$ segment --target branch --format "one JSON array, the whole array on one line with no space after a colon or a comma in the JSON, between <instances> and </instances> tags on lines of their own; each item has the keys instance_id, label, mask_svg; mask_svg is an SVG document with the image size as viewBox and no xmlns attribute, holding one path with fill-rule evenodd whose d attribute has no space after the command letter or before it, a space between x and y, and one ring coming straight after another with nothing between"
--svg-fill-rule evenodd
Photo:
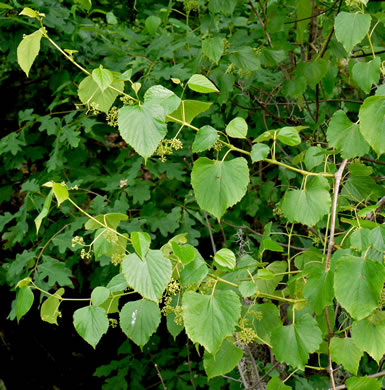
<instances>
[{"instance_id":1,"label":"branch","mask_svg":"<svg viewBox=\"0 0 385 390\"><path fill-rule=\"evenodd\" d=\"M249 3L253 11L257 17L259 21L260 22L264 32L268 40L270 47L273 48L273 47L270 35L269 34L266 29L265 25L259 15L258 12L252 3L252 2L253 1L249 0Z\"/></svg>"},{"instance_id":2,"label":"branch","mask_svg":"<svg viewBox=\"0 0 385 390\"><path fill-rule=\"evenodd\" d=\"M384 376L385 376L385 371L382 371L375 374L369 375L366 377L371 378L378 378ZM336 386L334 389L330 388L327 390L339 390L346 389L346 385L338 385L340 386Z\"/></svg>"},{"instance_id":3,"label":"branch","mask_svg":"<svg viewBox=\"0 0 385 390\"><path fill-rule=\"evenodd\" d=\"M365 157L361 157L361 160L363 160L377 164L381 165L385 165L385 162L377 160L376 160L369 158Z\"/></svg>"},{"instance_id":4,"label":"branch","mask_svg":"<svg viewBox=\"0 0 385 390\"><path fill-rule=\"evenodd\" d=\"M370 56L374 55L373 54L372 52L368 53L364 53L359 55L352 56L349 58L360 58ZM380 54L385 53L385 50L380 50L382 51L378 51L374 52L375 55Z\"/></svg>"},{"instance_id":5,"label":"branch","mask_svg":"<svg viewBox=\"0 0 385 390\"><path fill-rule=\"evenodd\" d=\"M286 22L283 24L290 24L307 20L312 19L326 13L334 8L338 1L339 0L336 0L329 8L318 13L310 16L311 17L307 17Z\"/></svg>"},{"instance_id":6,"label":"branch","mask_svg":"<svg viewBox=\"0 0 385 390\"><path fill-rule=\"evenodd\" d=\"M335 182L333 199L331 217L330 235L328 245L327 256L325 266L325 271L328 271L329 268L329 264L332 252L335 242L334 243L335 227L336 221L337 205L339 190L341 180L343 172L346 166L348 159L345 159L338 170L335 174Z\"/></svg>"},{"instance_id":7,"label":"branch","mask_svg":"<svg viewBox=\"0 0 385 390\"><path fill-rule=\"evenodd\" d=\"M385 196L384 196L377 202L377 206L378 206L375 211L375 213L377 213L381 211L385 206ZM366 215L366 220L370 220L373 221L374 217L374 212L372 211Z\"/></svg>"},{"instance_id":8,"label":"branch","mask_svg":"<svg viewBox=\"0 0 385 390\"><path fill-rule=\"evenodd\" d=\"M157 374L161 382L162 386L163 389L165 390L168 388L165 385L162 377L157 364L155 363L154 365L157 372Z\"/></svg>"}]
</instances>

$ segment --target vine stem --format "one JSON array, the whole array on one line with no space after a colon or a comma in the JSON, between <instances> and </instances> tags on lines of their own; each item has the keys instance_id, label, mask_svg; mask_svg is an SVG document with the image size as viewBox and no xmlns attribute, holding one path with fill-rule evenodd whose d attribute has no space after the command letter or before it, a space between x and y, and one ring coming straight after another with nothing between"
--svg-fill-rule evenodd
<instances>
[{"instance_id":1,"label":"vine stem","mask_svg":"<svg viewBox=\"0 0 385 390\"><path fill-rule=\"evenodd\" d=\"M330 233L328 245L326 261L325 266L325 271L327 272L329 268L330 259L335 242L334 243L335 227L336 221L337 207L338 197L340 184L343 172L346 166L348 160L346 158L342 163L335 175L334 174L335 180L333 199L331 215Z\"/></svg>"},{"instance_id":2,"label":"vine stem","mask_svg":"<svg viewBox=\"0 0 385 390\"><path fill-rule=\"evenodd\" d=\"M127 237L99 221L95 218L89 214L74 202L71 198L67 198L68 201L76 208L82 213L95 222L100 225L100 226L122 238L123 238L129 242L131 242L131 240Z\"/></svg>"},{"instance_id":3,"label":"vine stem","mask_svg":"<svg viewBox=\"0 0 385 390\"><path fill-rule=\"evenodd\" d=\"M331 215L330 232L328 244L327 255L325 265L325 272L328 272L333 248L335 243L334 240L337 209L338 198L340 185L343 173L348 161L346 158L342 162L338 170L335 174L335 179L333 199L332 206ZM330 341L333 335L333 330L331 326L328 309L326 306L324 310L327 323L328 331L328 366L328 370L333 390L336 390L335 382L334 379L332 361L330 351Z\"/></svg>"}]
</instances>

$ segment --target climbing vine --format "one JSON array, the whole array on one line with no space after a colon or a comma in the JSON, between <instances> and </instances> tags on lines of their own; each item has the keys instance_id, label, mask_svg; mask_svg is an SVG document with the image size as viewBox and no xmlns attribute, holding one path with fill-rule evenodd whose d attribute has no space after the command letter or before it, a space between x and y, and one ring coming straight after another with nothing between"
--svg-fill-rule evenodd
<instances>
[{"instance_id":1,"label":"climbing vine","mask_svg":"<svg viewBox=\"0 0 385 390\"><path fill-rule=\"evenodd\" d=\"M94 349L110 327L119 327L129 340L142 349L164 321L172 338L187 337L200 353L207 378L230 377L233 387L278 389L297 388L308 372L319 374L306 383L313 388L381 389L382 365L385 352L384 328L385 236L384 219L385 135L384 40L384 7L381 2L288 0L281 2L230 0L171 1L138 9L131 27L118 18L123 8L99 10L88 0L73 3L70 25L55 24L45 1L35 1L35 8L12 6L16 20L32 29L17 43L17 62L28 78L50 64L47 60L52 54L54 101L38 115L31 108L19 112L19 130L11 132L0 141L0 154L11 170L39 161L20 188L24 198L17 213L6 212L1 218L5 247L21 249L2 266L4 281L17 293L9 318L21 321L37 300L42 320L60 326L61 306L71 299L80 305L73 313L73 327ZM45 158L40 163L38 145L44 136L50 139ZM91 271L88 292L78 264L85 264ZM60 34L53 39L54 30L77 37L62 44ZM97 56L86 47L97 48L93 40L106 41ZM69 288L79 291L78 299L66 296ZM376 367L369 372L364 362L370 359ZM91 16L101 11L106 22ZM163 389L167 386L156 366ZM72 109L54 112L63 105ZM86 15L81 25L78 14ZM269 351L269 359L259 356Z\"/></svg>"}]
</instances>

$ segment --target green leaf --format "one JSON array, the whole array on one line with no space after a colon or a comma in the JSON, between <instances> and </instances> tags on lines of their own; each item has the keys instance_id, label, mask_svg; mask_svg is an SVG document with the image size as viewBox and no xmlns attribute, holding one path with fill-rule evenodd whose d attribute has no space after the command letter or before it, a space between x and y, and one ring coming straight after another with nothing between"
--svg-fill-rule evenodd
<instances>
[{"instance_id":1,"label":"green leaf","mask_svg":"<svg viewBox=\"0 0 385 390\"><path fill-rule=\"evenodd\" d=\"M198 284L207 276L209 270L204 260L203 260L200 255L195 257L195 259L183 268L180 273L181 277L181 284L183 287Z\"/></svg>"},{"instance_id":2,"label":"green leaf","mask_svg":"<svg viewBox=\"0 0 385 390\"><path fill-rule=\"evenodd\" d=\"M288 386L282 382L282 381L279 377L275 376L269 382L266 388L266 390L288 390L293 389L289 386Z\"/></svg>"},{"instance_id":3,"label":"green leaf","mask_svg":"<svg viewBox=\"0 0 385 390\"><path fill-rule=\"evenodd\" d=\"M231 62L237 67L246 71L255 71L261 68L261 63L256 52L252 47L247 46L235 51L229 57Z\"/></svg>"},{"instance_id":4,"label":"green leaf","mask_svg":"<svg viewBox=\"0 0 385 390\"><path fill-rule=\"evenodd\" d=\"M161 20L158 16L152 15L146 18L145 25L146 29L150 35L155 35L158 28L161 24Z\"/></svg>"},{"instance_id":5,"label":"green leaf","mask_svg":"<svg viewBox=\"0 0 385 390\"><path fill-rule=\"evenodd\" d=\"M94 288L91 294L91 299L92 305L96 306L100 306L108 299L110 295L110 291L108 288L101 286L96 286L98 287Z\"/></svg>"},{"instance_id":6,"label":"green leaf","mask_svg":"<svg viewBox=\"0 0 385 390\"><path fill-rule=\"evenodd\" d=\"M327 74L328 66L328 62L322 58L312 62L306 62L299 64L301 65L302 64L304 68L304 76L308 85L310 85L313 90L316 86L322 79ZM297 70L299 69L298 67Z\"/></svg>"},{"instance_id":7,"label":"green leaf","mask_svg":"<svg viewBox=\"0 0 385 390\"><path fill-rule=\"evenodd\" d=\"M17 48L17 60L19 65L26 74L27 78L29 76L29 72L31 67L37 56L40 50L40 42L43 35L42 34L41 30L38 30L33 33L29 35L25 35L20 43Z\"/></svg>"},{"instance_id":8,"label":"green leaf","mask_svg":"<svg viewBox=\"0 0 385 390\"><path fill-rule=\"evenodd\" d=\"M39 13L36 11L28 7L26 7L18 14L20 15L24 15L33 18L37 18L38 15L39 17ZM9 6L9 9L13 9L13 7ZM2 6L1 8L3 8Z\"/></svg>"},{"instance_id":9,"label":"green leaf","mask_svg":"<svg viewBox=\"0 0 385 390\"><path fill-rule=\"evenodd\" d=\"M322 341L322 337L321 332L315 319L310 316L310 314L306 313L301 316L297 315L295 324L290 325L277 328L272 331L271 343L273 347L273 351L277 360L288 364L295 368L304 369L309 357L309 354L315 352L318 348Z\"/></svg>"},{"instance_id":10,"label":"green leaf","mask_svg":"<svg viewBox=\"0 0 385 390\"><path fill-rule=\"evenodd\" d=\"M276 288L283 278L283 275L279 275L274 277L274 279L268 280L266 278L262 279L256 279L256 293L261 292L261 293L272 294ZM283 261L275 261L271 263L265 268L271 273L276 274L276 273L281 274L285 272L287 268L287 263ZM264 277L267 275L265 273Z\"/></svg>"},{"instance_id":11,"label":"green leaf","mask_svg":"<svg viewBox=\"0 0 385 390\"><path fill-rule=\"evenodd\" d=\"M80 82L78 90L78 94L80 101L84 104L91 105L92 102L96 105L97 109L103 112L108 113L109 109L110 109L119 93L118 91L123 91L124 87L124 81L119 80L111 83L111 87L114 87L116 90L109 88L103 91L99 87L99 86L94 80L92 76L88 76Z\"/></svg>"},{"instance_id":12,"label":"green leaf","mask_svg":"<svg viewBox=\"0 0 385 390\"><path fill-rule=\"evenodd\" d=\"M176 317L175 312L172 312L166 315L167 328L169 332L173 337L175 342L176 337L181 333L184 328L183 321L176 323ZM181 305L181 298L179 293L171 296L171 299L170 306L174 308Z\"/></svg>"},{"instance_id":13,"label":"green leaf","mask_svg":"<svg viewBox=\"0 0 385 390\"><path fill-rule=\"evenodd\" d=\"M209 149L214 145L217 140L218 136L218 132L212 127L208 125L207 125L200 128L195 137L194 141L192 145L192 151L193 153L197 153L202 152Z\"/></svg>"},{"instance_id":14,"label":"green leaf","mask_svg":"<svg viewBox=\"0 0 385 390\"><path fill-rule=\"evenodd\" d=\"M354 46L362 41L368 32L370 27L371 20L371 16L369 14L355 13L340 12L335 19L334 27L337 40L342 43L344 47L348 54L351 52Z\"/></svg>"},{"instance_id":15,"label":"green leaf","mask_svg":"<svg viewBox=\"0 0 385 390\"><path fill-rule=\"evenodd\" d=\"M150 102L135 106L125 106L120 109L118 119L120 133L123 139L141 156L146 159L154 153L160 142L166 136L167 128L165 122L165 114L162 105Z\"/></svg>"},{"instance_id":16,"label":"green leaf","mask_svg":"<svg viewBox=\"0 0 385 390\"><path fill-rule=\"evenodd\" d=\"M318 166L323 163L324 157L324 156L322 152L322 149L318 147L312 146L306 150L304 161L305 165L308 170L312 170L314 168Z\"/></svg>"},{"instance_id":17,"label":"green leaf","mask_svg":"<svg viewBox=\"0 0 385 390\"><path fill-rule=\"evenodd\" d=\"M332 304L334 296L333 283L333 272L330 270L325 273L325 268L323 263L311 263L306 267L304 272L308 272L307 282L304 291L304 295L308 300L309 304L317 315L321 314L324 308Z\"/></svg>"},{"instance_id":18,"label":"green leaf","mask_svg":"<svg viewBox=\"0 0 385 390\"><path fill-rule=\"evenodd\" d=\"M269 343L271 342L271 336L274 329L277 328L282 327L282 322L280 318L280 313L278 307L273 304L274 303L268 303L248 305L250 306L244 306L243 315L248 321L248 323L254 330L259 337L263 340ZM261 344L262 342L258 339L256 339L256 342Z\"/></svg>"},{"instance_id":19,"label":"green leaf","mask_svg":"<svg viewBox=\"0 0 385 390\"><path fill-rule=\"evenodd\" d=\"M191 181L198 204L200 208L209 212L219 219L223 216L227 208L231 207L242 199L246 192L249 181L249 172L246 159L240 157L229 161L216 161L205 158L199 158L194 164L191 176Z\"/></svg>"},{"instance_id":20,"label":"green leaf","mask_svg":"<svg viewBox=\"0 0 385 390\"><path fill-rule=\"evenodd\" d=\"M277 137L277 141L278 140L287 145L291 146L295 146L300 144L301 143L301 139L298 132L304 128L306 128L303 126L300 126L296 127L284 127L278 131Z\"/></svg>"},{"instance_id":21,"label":"green leaf","mask_svg":"<svg viewBox=\"0 0 385 390\"><path fill-rule=\"evenodd\" d=\"M208 93L219 92L219 91L213 83L206 77L200 74L195 74L188 80L187 84L191 90L201 93Z\"/></svg>"},{"instance_id":22,"label":"green leaf","mask_svg":"<svg viewBox=\"0 0 385 390\"><path fill-rule=\"evenodd\" d=\"M204 55L206 55L209 59L217 64L222 56L224 52L224 40L219 37L216 37L212 38L206 39L202 41L202 51Z\"/></svg>"},{"instance_id":23,"label":"green leaf","mask_svg":"<svg viewBox=\"0 0 385 390\"><path fill-rule=\"evenodd\" d=\"M25 286L19 289L17 294L16 307L16 313L17 321L19 322L22 317L29 311L32 306L34 299L34 295L31 289L31 287Z\"/></svg>"},{"instance_id":24,"label":"green leaf","mask_svg":"<svg viewBox=\"0 0 385 390\"><path fill-rule=\"evenodd\" d=\"M48 214L50 209L53 193L52 189L47 196L46 198L42 209L38 216L34 220L36 228L36 234L38 234L42 221Z\"/></svg>"},{"instance_id":25,"label":"green leaf","mask_svg":"<svg viewBox=\"0 0 385 390\"><path fill-rule=\"evenodd\" d=\"M373 172L373 168L360 163L350 163L348 167L348 169L351 175L356 176L370 176ZM357 214L360 216L362 215Z\"/></svg>"},{"instance_id":26,"label":"green leaf","mask_svg":"<svg viewBox=\"0 0 385 390\"><path fill-rule=\"evenodd\" d=\"M79 309L74 312L73 319L74 326L78 334L95 349L101 338L108 330L109 324L106 311L102 307L88 306Z\"/></svg>"},{"instance_id":27,"label":"green leaf","mask_svg":"<svg viewBox=\"0 0 385 390\"><path fill-rule=\"evenodd\" d=\"M61 301L60 297L64 294L64 288L61 288L56 291L54 295L48 297L43 303L41 307L40 314L42 320L52 324L54 324L58 325L57 321L57 317L62 315L59 311L59 308Z\"/></svg>"},{"instance_id":28,"label":"green leaf","mask_svg":"<svg viewBox=\"0 0 385 390\"><path fill-rule=\"evenodd\" d=\"M160 250L149 250L143 261L134 253L126 256L122 263L122 271L130 287L132 288L144 297L157 303L161 299L163 292L171 278L172 270L170 261L163 256Z\"/></svg>"},{"instance_id":29,"label":"green leaf","mask_svg":"<svg viewBox=\"0 0 385 390\"><path fill-rule=\"evenodd\" d=\"M329 190L329 185L327 179L323 177L316 176L308 179L305 190L291 190L286 192L282 201L281 207L285 217L291 222L298 222L310 226L312 226L319 222L321 218L329 212L331 201Z\"/></svg>"},{"instance_id":30,"label":"green leaf","mask_svg":"<svg viewBox=\"0 0 385 390\"><path fill-rule=\"evenodd\" d=\"M235 345L235 341L233 337L229 338L226 338L221 345L217 353L214 356L206 351L204 353L203 363L205 371L209 379L218 376L226 374L233 370L241 360L243 355L243 350Z\"/></svg>"},{"instance_id":31,"label":"green leaf","mask_svg":"<svg viewBox=\"0 0 385 390\"><path fill-rule=\"evenodd\" d=\"M174 112L168 115L167 120L179 123L182 122L191 123L194 118L200 114L206 111L211 107L212 103L200 101L192 100L184 100Z\"/></svg>"},{"instance_id":32,"label":"green leaf","mask_svg":"<svg viewBox=\"0 0 385 390\"><path fill-rule=\"evenodd\" d=\"M146 256L150 247L151 241L150 235L148 233L144 232L132 232L131 235L131 243L139 257L142 259Z\"/></svg>"},{"instance_id":33,"label":"green leaf","mask_svg":"<svg viewBox=\"0 0 385 390\"><path fill-rule=\"evenodd\" d=\"M37 269L38 276L40 280L48 278L48 282L49 286L53 286L57 283L62 286L73 286L71 279L72 273L70 269L66 267L65 263L49 256L43 255L43 261L39 265Z\"/></svg>"},{"instance_id":34,"label":"green leaf","mask_svg":"<svg viewBox=\"0 0 385 390\"><path fill-rule=\"evenodd\" d=\"M299 0L296 5L296 13L297 19L301 19L306 18L305 20L302 20L296 23L296 40L299 44L303 44L304 40L304 34L305 30L309 24L309 20L307 18L311 17L312 15L312 5L306 0Z\"/></svg>"},{"instance_id":35,"label":"green leaf","mask_svg":"<svg viewBox=\"0 0 385 390\"><path fill-rule=\"evenodd\" d=\"M342 110L338 110L333 116L329 124L327 132L327 139L330 146L336 148L344 159L349 159L362 156L369 152L369 146L361 134L359 125L350 121L346 114Z\"/></svg>"},{"instance_id":36,"label":"green leaf","mask_svg":"<svg viewBox=\"0 0 385 390\"><path fill-rule=\"evenodd\" d=\"M52 189L54 193L58 203L58 206L66 200L69 199L69 193L67 188L65 184L55 183L53 183Z\"/></svg>"},{"instance_id":37,"label":"green leaf","mask_svg":"<svg viewBox=\"0 0 385 390\"><path fill-rule=\"evenodd\" d=\"M160 85L156 85L149 88L144 95L144 103L150 103L158 104L162 106L166 115L167 115L175 111L179 106L181 102L181 99L168 89Z\"/></svg>"},{"instance_id":38,"label":"green leaf","mask_svg":"<svg viewBox=\"0 0 385 390\"><path fill-rule=\"evenodd\" d=\"M186 265L190 263L194 260L196 255L195 251L193 246L187 245L180 245L176 242L175 241L171 241L171 243L172 249L175 255L176 256L180 259L183 265Z\"/></svg>"},{"instance_id":39,"label":"green leaf","mask_svg":"<svg viewBox=\"0 0 385 390\"><path fill-rule=\"evenodd\" d=\"M369 93L371 88L373 84L378 84L380 77L380 67L381 61L380 57L377 57L372 60L368 62L359 62L355 63L352 69L352 76L354 80L361 89L367 94Z\"/></svg>"},{"instance_id":40,"label":"green leaf","mask_svg":"<svg viewBox=\"0 0 385 390\"><path fill-rule=\"evenodd\" d=\"M335 271L334 283L335 295L342 307L348 311L353 318L359 320L364 318L374 311L378 306L378 302L380 301L381 293L385 280L385 271L383 265L368 259L364 259L360 257L344 255L338 259Z\"/></svg>"},{"instance_id":41,"label":"green leaf","mask_svg":"<svg viewBox=\"0 0 385 390\"><path fill-rule=\"evenodd\" d=\"M100 66L100 67L93 70L92 73L92 79L95 81L99 88L101 92L103 92L112 84L113 80L113 75L111 71Z\"/></svg>"},{"instance_id":42,"label":"green leaf","mask_svg":"<svg viewBox=\"0 0 385 390\"><path fill-rule=\"evenodd\" d=\"M220 290L210 295L204 295L191 291L187 291L183 296L182 304L183 306L183 315L186 332L188 336L193 342L203 345L208 352L215 355L223 341L227 337L232 335L239 319L241 306L239 298L233 291L225 290Z\"/></svg>"},{"instance_id":43,"label":"green leaf","mask_svg":"<svg viewBox=\"0 0 385 390\"><path fill-rule=\"evenodd\" d=\"M116 230L119 225L121 221L127 221L129 217L125 214L117 213L107 213L109 214L105 214L94 217L94 219L89 219L84 226L86 230L94 230L102 228L103 226L107 226L111 228L112 229ZM100 225L97 221L101 222L101 224Z\"/></svg>"},{"instance_id":44,"label":"green leaf","mask_svg":"<svg viewBox=\"0 0 385 390\"><path fill-rule=\"evenodd\" d=\"M382 389L381 382L380 380L376 378L371 378L366 376L364 377L351 377L346 380L346 386L348 390L380 390Z\"/></svg>"},{"instance_id":45,"label":"green leaf","mask_svg":"<svg viewBox=\"0 0 385 390\"><path fill-rule=\"evenodd\" d=\"M248 125L244 119L240 117L236 117L228 123L225 130L228 135L233 138L238 138L242 139L246 138L247 133L248 129Z\"/></svg>"},{"instance_id":46,"label":"green leaf","mask_svg":"<svg viewBox=\"0 0 385 390\"><path fill-rule=\"evenodd\" d=\"M377 311L370 316L360 321L354 321L352 328L352 339L357 346L357 347L366 352L379 364L380 361L385 353L385 312Z\"/></svg>"},{"instance_id":47,"label":"green leaf","mask_svg":"<svg viewBox=\"0 0 385 390\"><path fill-rule=\"evenodd\" d=\"M161 318L160 310L157 304L147 300L144 299L126 303L123 307L120 313L120 325L122 330L126 335L130 339L136 344L142 348L148 341L151 335L155 332L159 325Z\"/></svg>"},{"instance_id":48,"label":"green leaf","mask_svg":"<svg viewBox=\"0 0 385 390\"><path fill-rule=\"evenodd\" d=\"M364 138L378 155L385 153L385 123L384 119L385 113L385 96L371 96L364 101L360 108L359 114L360 124L360 130Z\"/></svg>"},{"instance_id":49,"label":"green leaf","mask_svg":"<svg viewBox=\"0 0 385 390\"><path fill-rule=\"evenodd\" d=\"M96 231L94 237L94 242L93 249L96 260L103 256L107 256L112 257L115 255L124 257L125 253L125 250L128 238L128 236L125 232L126 239L112 232L102 228Z\"/></svg>"},{"instance_id":50,"label":"green leaf","mask_svg":"<svg viewBox=\"0 0 385 390\"><path fill-rule=\"evenodd\" d=\"M330 344L330 351L331 357L334 362L343 366L347 370L356 376L358 369L360 360L363 354L363 351L357 347L352 338L344 338L332 337Z\"/></svg>"},{"instance_id":51,"label":"green leaf","mask_svg":"<svg viewBox=\"0 0 385 390\"><path fill-rule=\"evenodd\" d=\"M214 262L223 267L231 269L234 269L236 265L236 259L235 255L231 250L226 248L222 248L217 252L216 253L214 257Z\"/></svg>"},{"instance_id":52,"label":"green leaf","mask_svg":"<svg viewBox=\"0 0 385 390\"><path fill-rule=\"evenodd\" d=\"M106 287L112 292L116 292L123 291L129 287L123 273L119 273L113 277L107 285Z\"/></svg>"},{"instance_id":53,"label":"green leaf","mask_svg":"<svg viewBox=\"0 0 385 390\"><path fill-rule=\"evenodd\" d=\"M252 162L256 162L264 160L268 155L270 151L270 149L268 145L261 143L255 143L257 144L253 145L251 152L251 156Z\"/></svg>"}]
</instances>

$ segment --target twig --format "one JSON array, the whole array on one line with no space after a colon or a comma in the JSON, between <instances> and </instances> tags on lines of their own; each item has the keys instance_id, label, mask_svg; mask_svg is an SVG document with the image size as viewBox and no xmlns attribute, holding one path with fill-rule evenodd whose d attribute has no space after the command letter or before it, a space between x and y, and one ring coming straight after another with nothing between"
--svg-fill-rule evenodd
<instances>
[{"instance_id":1,"label":"twig","mask_svg":"<svg viewBox=\"0 0 385 390\"><path fill-rule=\"evenodd\" d=\"M242 368L240 363L238 363L238 368L242 382L244 386L244 389L247 390L249 388L248 385L248 384L243 373Z\"/></svg>"},{"instance_id":2,"label":"twig","mask_svg":"<svg viewBox=\"0 0 385 390\"><path fill-rule=\"evenodd\" d=\"M294 20L292 21L285 22L284 24L290 24L307 20L312 19L326 13L334 8L338 1L339 0L337 0L330 6L332 7L327 8L327 9L315 14L308 17L303 18Z\"/></svg>"},{"instance_id":3,"label":"twig","mask_svg":"<svg viewBox=\"0 0 385 390\"><path fill-rule=\"evenodd\" d=\"M377 213L381 211L385 205L385 196L384 196L377 202L377 206L378 206L375 211L375 213ZM372 211L366 215L366 220L370 220L373 221L374 217L374 212Z\"/></svg>"},{"instance_id":4,"label":"twig","mask_svg":"<svg viewBox=\"0 0 385 390\"><path fill-rule=\"evenodd\" d=\"M192 370L191 365L190 355L189 350L189 343L187 338L186 348L187 352L187 358L189 370L190 377L190 381L192 385L194 390L196 389L195 383L194 383Z\"/></svg>"},{"instance_id":5,"label":"twig","mask_svg":"<svg viewBox=\"0 0 385 390\"><path fill-rule=\"evenodd\" d=\"M263 234L256 231L245 225L238 226L225 221L221 221L226 225L237 229L245 229L258 236L262 238ZM308 248L295 247L297 246L290 245L290 250L291 249L299 251L306 251L307 249ZM276 242L280 245L286 248L288 248L289 245L280 242Z\"/></svg>"},{"instance_id":6,"label":"twig","mask_svg":"<svg viewBox=\"0 0 385 390\"><path fill-rule=\"evenodd\" d=\"M42 248L38 256L34 267L33 272L35 272L39 264L40 259L42 256L45 250L51 241L56 237L70 225L71 224L66 224L58 231L52 236L50 238L45 244Z\"/></svg>"},{"instance_id":7,"label":"twig","mask_svg":"<svg viewBox=\"0 0 385 390\"><path fill-rule=\"evenodd\" d=\"M329 270L329 264L332 252L335 242L334 243L335 226L336 222L337 204L340 184L343 172L346 166L348 160L345 159L338 170L335 174L335 182L333 199L331 215L331 220L330 233L328 245L327 256L325 266L325 271Z\"/></svg>"},{"instance_id":8,"label":"twig","mask_svg":"<svg viewBox=\"0 0 385 390\"><path fill-rule=\"evenodd\" d=\"M328 36L324 46L323 47L320 52L318 56L316 57L321 58L325 55L325 54L331 39L334 32L334 24ZM342 4L342 0L340 0L339 3L338 9L336 13L336 15L338 15L340 11Z\"/></svg>"},{"instance_id":9,"label":"twig","mask_svg":"<svg viewBox=\"0 0 385 390\"><path fill-rule=\"evenodd\" d=\"M214 255L216 254L216 248L215 244L211 227L211 225L208 219L207 213L204 210L203 212L204 216L206 221L209 233L211 243Z\"/></svg>"},{"instance_id":10,"label":"twig","mask_svg":"<svg viewBox=\"0 0 385 390\"><path fill-rule=\"evenodd\" d=\"M264 23L260 17L258 12L252 3L252 2L253 1L249 0L249 3L254 13L257 17L261 25L266 36L268 40L269 44L269 45L272 49L273 47L270 35L269 34L267 31Z\"/></svg>"},{"instance_id":11,"label":"twig","mask_svg":"<svg viewBox=\"0 0 385 390\"><path fill-rule=\"evenodd\" d=\"M328 367L329 375L331 380L332 388L333 390L337 390L336 389L334 378L333 372L332 361L330 351L329 352L329 363Z\"/></svg>"},{"instance_id":12,"label":"twig","mask_svg":"<svg viewBox=\"0 0 385 390\"><path fill-rule=\"evenodd\" d=\"M361 160L366 160L364 161L372 162L376 164L383 165L385 165L385 162L377 160L376 160L369 158L365 157L361 157Z\"/></svg>"},{"instance_id":13,"label":"twig","mask_svg":"<svg viewBox=\"0 0 385 390\"><path fill-rule=\"evenodd\" d=\"M226 249L228 247L227 243L227 239L222 225L219 221L218 224L220 228L223 238L223 244Z\"/></svg>"},{"instance_id":14,"label":"twig","mask_svg":"<svg viewBox=\"0 0 385 390\"><path fill-rule=\"evenodd\" d=\"M162 377L157 364L155 362L154 365L157 372L157 374L160 379L162 386L164 390L167 390L167 387L165 385Z\"/></svg>"},{"instance_id":15,"label":"twig","mask_svg":"<svg viewBox=\"0 0 385 390\"><path fill-rule=\"evenodd\" d=\"M360 58L370 56L374 55L373 54L371 51L370 53L366 53L359 55L352 56L349 58ZM375 55L380 54L385 53L385 50L382 50L374 52Z\"/></svg>"},{"instance_id":16,"label":"twig","mask_svg":"<svg viewBox=\"0 0 385 390\"><path fill-rule=\"evenodd\" d=\"M221 375L223 378L234 381L242 383L243 382L239 379L233 378L225 375Z\"/></svg>"},{"instance_id":17,"label":"twig","mask_svg":"<svg viewBox=\"0 0 385 390\"><path fill-rule=\"evenodd\" d=\"M266 376L267 376L281 363L277 361L278 362L275 362L273 366L260 378L259 382L256 383L256 386L260 384Z\"/></svg>"},{"instance_id":18,"label":"twig","mask_svg":"<svg viewBox=\"0 0 385 390\"><path fill-rule=\"evenodd\" d=\"M256 378L256 382L253 387L256 389L258 388L261 390L265 389L264 388L262 383L261 382L257 366L254 358L251 351L250 347L247 346L246 348L250 357L252 367ZM257 387L256 383L260 384Z\"/></svg>"}]
</instances>

